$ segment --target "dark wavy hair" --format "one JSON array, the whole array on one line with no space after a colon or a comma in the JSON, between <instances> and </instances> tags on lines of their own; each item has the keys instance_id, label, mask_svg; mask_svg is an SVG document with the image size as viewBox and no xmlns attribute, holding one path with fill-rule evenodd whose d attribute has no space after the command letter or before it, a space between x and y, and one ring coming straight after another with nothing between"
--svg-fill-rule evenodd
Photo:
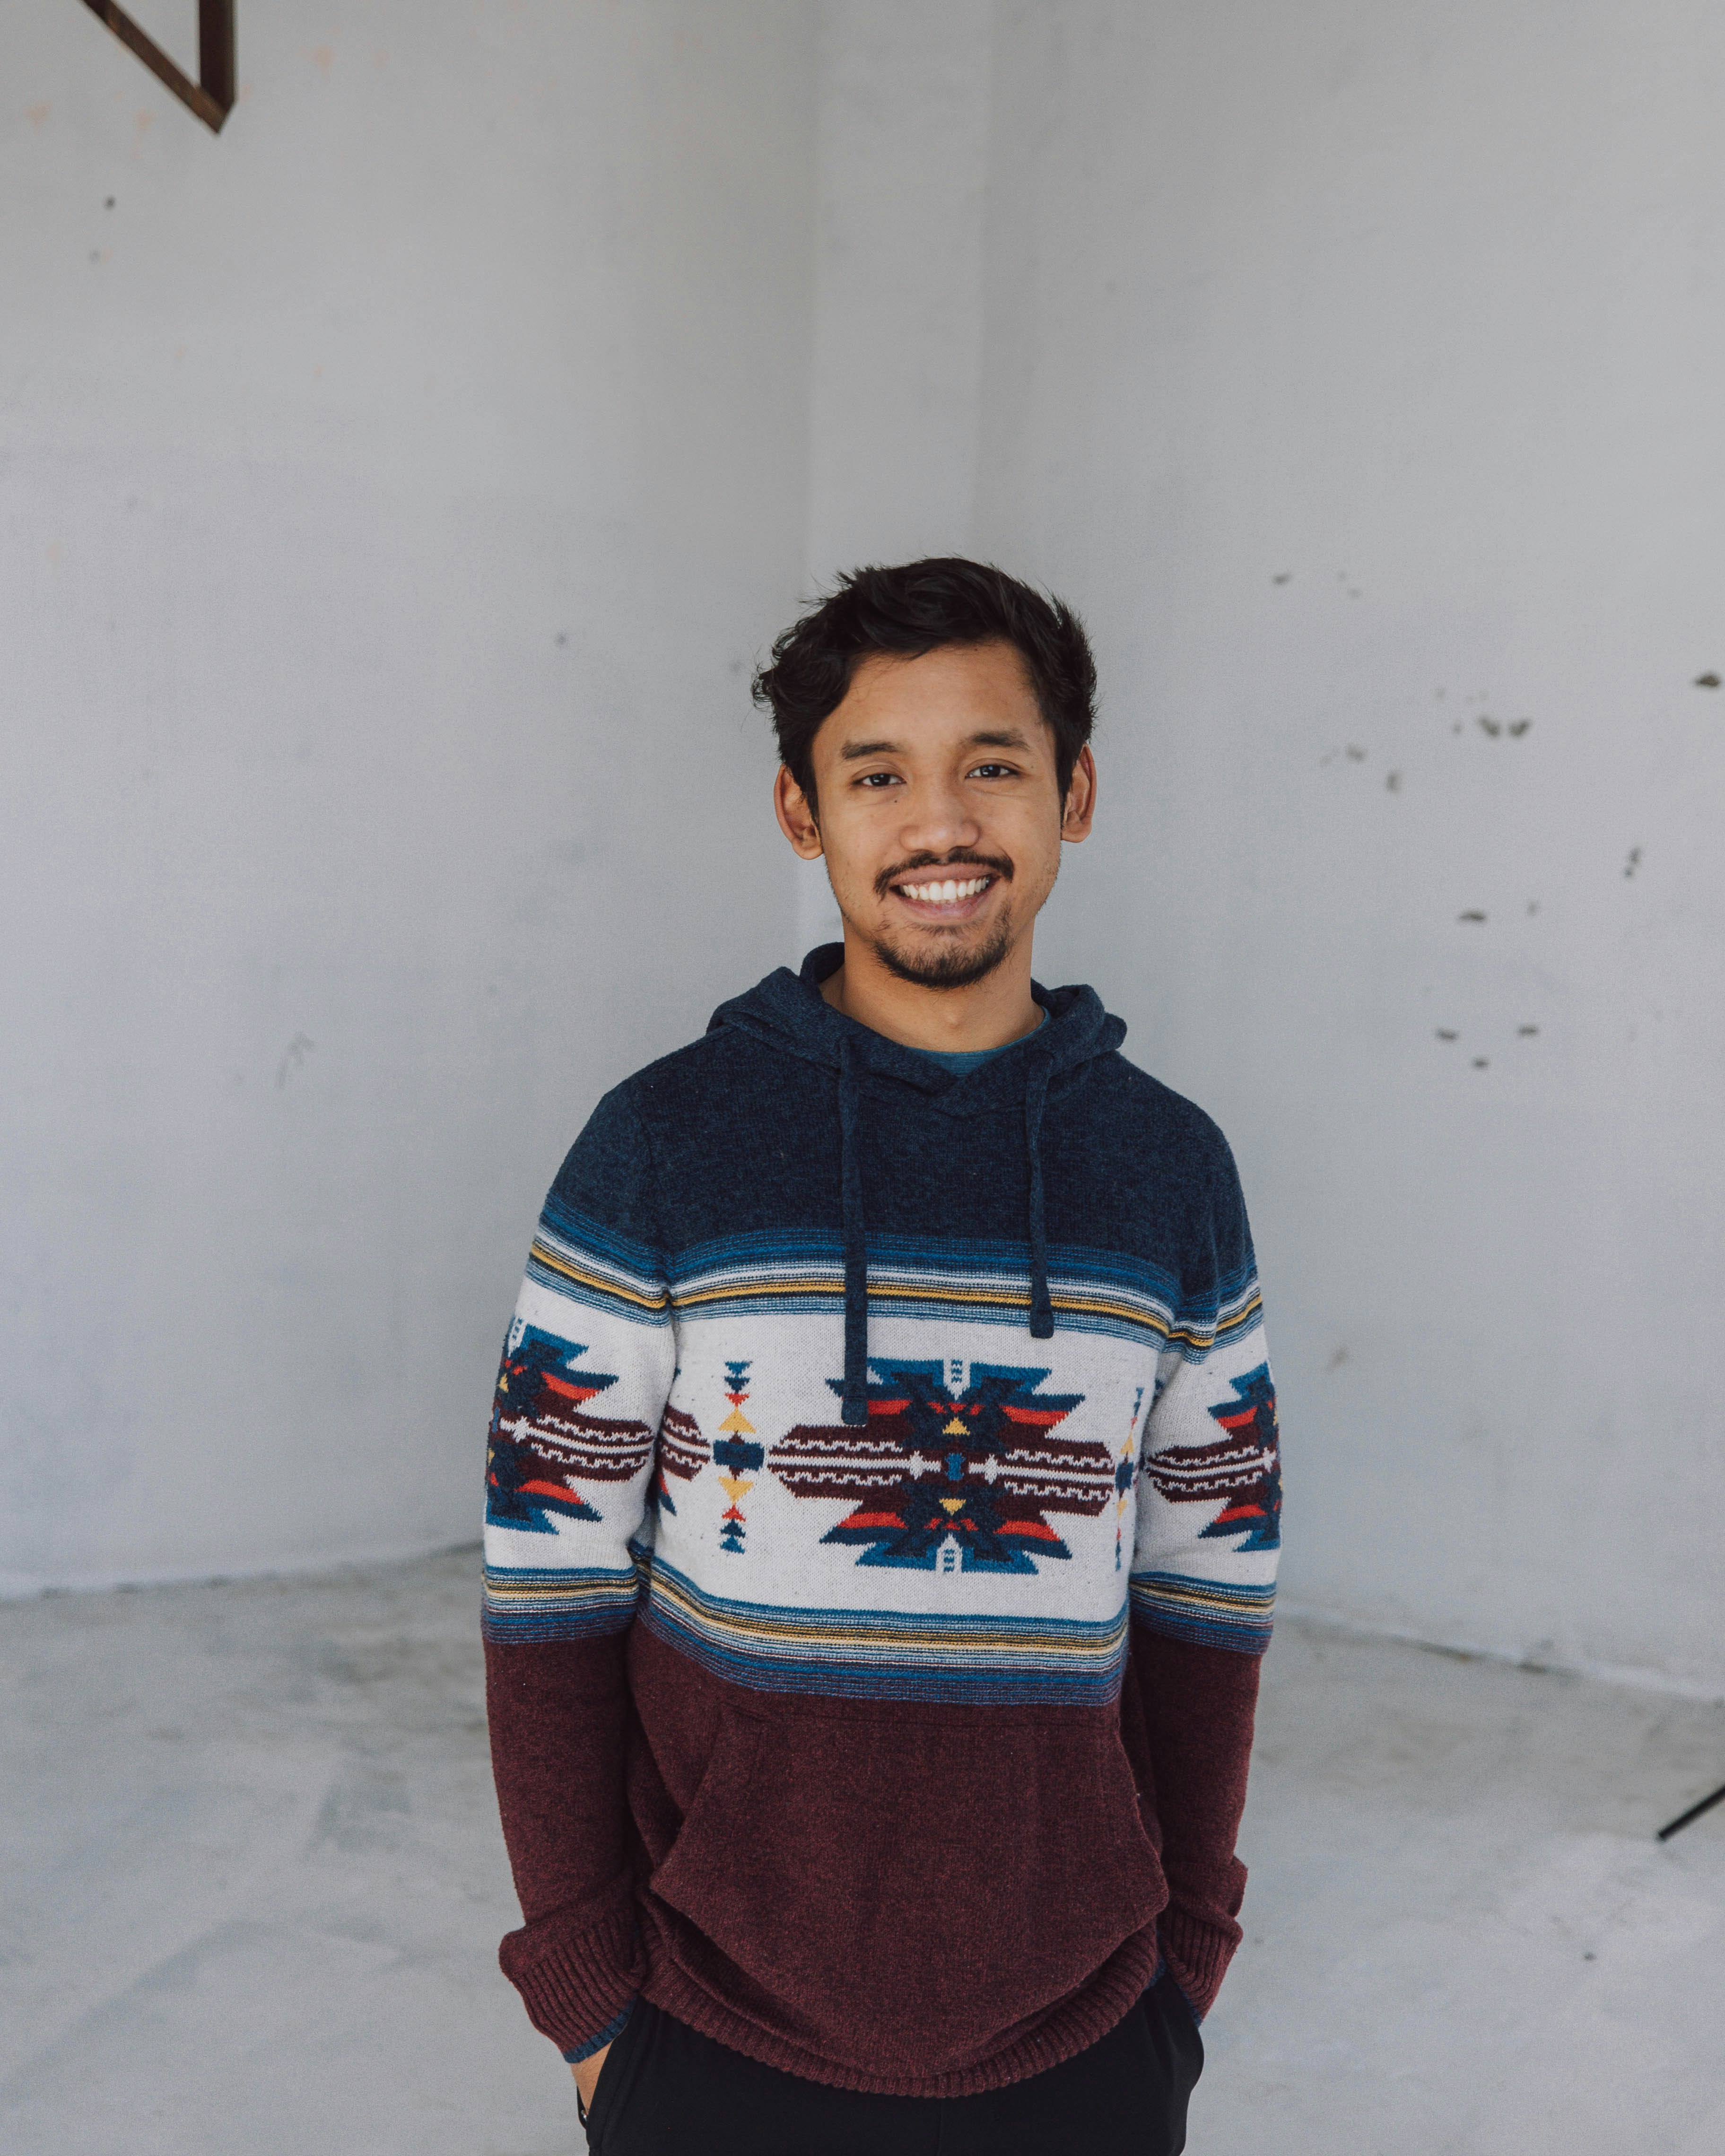
<instances>
[{"instance_id":1,"label":"dark wavy hair","mask_svg":"<svg viewBox=\"0 0 1725 2156\"><path fill-rule=\"evenodd\" d=\"M1078 754L1091 736L1095 721L1096 666L1084 625L1071 608L990 566L960 557L933 557L896 567L867 566L840 574L834 588L780 635L752 682L754 701L771 712L781 758L813 808L816 804L811 749L819 728L846 696L859 660L873 653L912 658L947 646L1004 641L1015 647L1024 663L1042 716L1055 736L1058 796L1064 804Z\"/></svg>"}]
</instances>

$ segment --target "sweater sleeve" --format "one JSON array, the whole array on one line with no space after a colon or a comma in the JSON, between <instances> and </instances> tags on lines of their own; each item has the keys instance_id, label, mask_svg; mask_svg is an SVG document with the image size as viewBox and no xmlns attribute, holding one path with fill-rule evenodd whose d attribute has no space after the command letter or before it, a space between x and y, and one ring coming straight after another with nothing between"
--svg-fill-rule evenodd
<instances>
[{"instance_id":1,"label":"sweater sleeve","mask_svg":"<svg viewBox=\"0 0 1725 2156\"><path fill-rule=\"evenodd\" d=\"M1199 2017L1209 2010L1241 1933L1237 1920L1247 1874L1234 1852L1245 1802L1260 1658L1269 1642L1280 1535L1281 1471L1276 1405L1248 1224L1234 1163L1222 1146L1168 1345L1159 1359L1154 1397L1142 1446L1131 1597L1132 1665L1143 1711L1169 1902L1159 1925L1164 1957Z\"/></svg>"},{"instance_id":2,"label":"sweater sleeve","mask_svg":"<svg viewBox=\"0 0 1725 2156\"><path fill-rule=\"evenodd\" d=\"M639 1594L638 1568L657 1435L674 1373L674 1337L647 1143L623 1088L603 1099L568 1156L545 1204L501 1358L486 1453L484 1630L491 1751L502 1825L525 1923L503 1939L500 1958L535 2025L573 2060L606 2043L626 2019L641 1978L624 1784L629 1703L623 1650Z\"/></svg>"}]
</instances>

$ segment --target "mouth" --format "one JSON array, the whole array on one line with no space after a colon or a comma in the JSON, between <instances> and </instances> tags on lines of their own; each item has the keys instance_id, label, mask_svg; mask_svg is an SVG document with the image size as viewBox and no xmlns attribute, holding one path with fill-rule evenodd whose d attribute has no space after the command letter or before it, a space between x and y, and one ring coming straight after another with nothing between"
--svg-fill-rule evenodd
<instances>
[{"instance_id":1,"label":"mouth","mask_svg":"<svg viewBox=\"0 0 1725 2156\"><path fill-rule=\"evenodd\" d=\"M994 870L968 867L968 873L958 875L921 870L908 872L891 883L889 889L908 917L932 925L947 925L967 921L982 910L992 889L1001 879Z\"/></svg>"}]
</instances>

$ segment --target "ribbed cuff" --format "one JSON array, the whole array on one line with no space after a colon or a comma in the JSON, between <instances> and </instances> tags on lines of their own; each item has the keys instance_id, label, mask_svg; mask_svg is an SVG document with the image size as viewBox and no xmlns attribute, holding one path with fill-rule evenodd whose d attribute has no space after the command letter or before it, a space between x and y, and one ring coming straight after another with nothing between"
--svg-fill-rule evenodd
<instances>
[{"instance_id":1,"label":"ribbed cuff","mask_svg":"<svg viewBox=\"0 0 1725 2156\"><path fill-rule=\"evenodd\" d=\"M645 1974L634 1909L625 1907L598 1922L582 1922L575 1912L555 1912L506 1937L500 1950L500 1964L520 1993L532 2025L552 2041L566 2056L578 2058L598 2048L623 2025Z\"/></svg>"},{"instance_id":2,"label":"ribbed cuff","mask_svg":"<svg viewBox=\"0 0 1725 2156\"><path fill-rule=\"evenodd\" d=\"M619 2035L629 2020L637 2001L632 1999L629 2005L603 2030L576 2049L565 2049L562 2054L564 2061L572 2066L606 2047Z\"/></svg>"},{"instance_id":3,"label":"ribbed cuff","mask_svg":"<svg viewBox=\"0 0 1725 2156\"><path fill-rule=\"evenodd\" d=\"M1200 2022L1213 2005L1240 1935L1239 1926L1230 1923L1224 1932L1170 1905L1158 1920L1158 1936L1167 1965Z\"/></svg>"}]
</instances>

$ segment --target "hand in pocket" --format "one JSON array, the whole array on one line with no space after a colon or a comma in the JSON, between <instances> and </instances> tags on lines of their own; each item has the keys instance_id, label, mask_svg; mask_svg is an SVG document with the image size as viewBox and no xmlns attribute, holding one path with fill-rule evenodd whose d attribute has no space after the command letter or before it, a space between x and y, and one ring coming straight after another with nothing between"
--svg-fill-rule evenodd
<instances>
[{"instance_id":1,"label":"hand in pocket","mask_svg":"<svg viewBox=\"0 0 1725 2156\"><path fill-rule=\"evenodd\" d=\"M584 2109L591 2107L600 2072L612 2047L608 2044L588 2057L573 2064L572 2070L580 2102Z\"/></svg>"}]
</instances>

